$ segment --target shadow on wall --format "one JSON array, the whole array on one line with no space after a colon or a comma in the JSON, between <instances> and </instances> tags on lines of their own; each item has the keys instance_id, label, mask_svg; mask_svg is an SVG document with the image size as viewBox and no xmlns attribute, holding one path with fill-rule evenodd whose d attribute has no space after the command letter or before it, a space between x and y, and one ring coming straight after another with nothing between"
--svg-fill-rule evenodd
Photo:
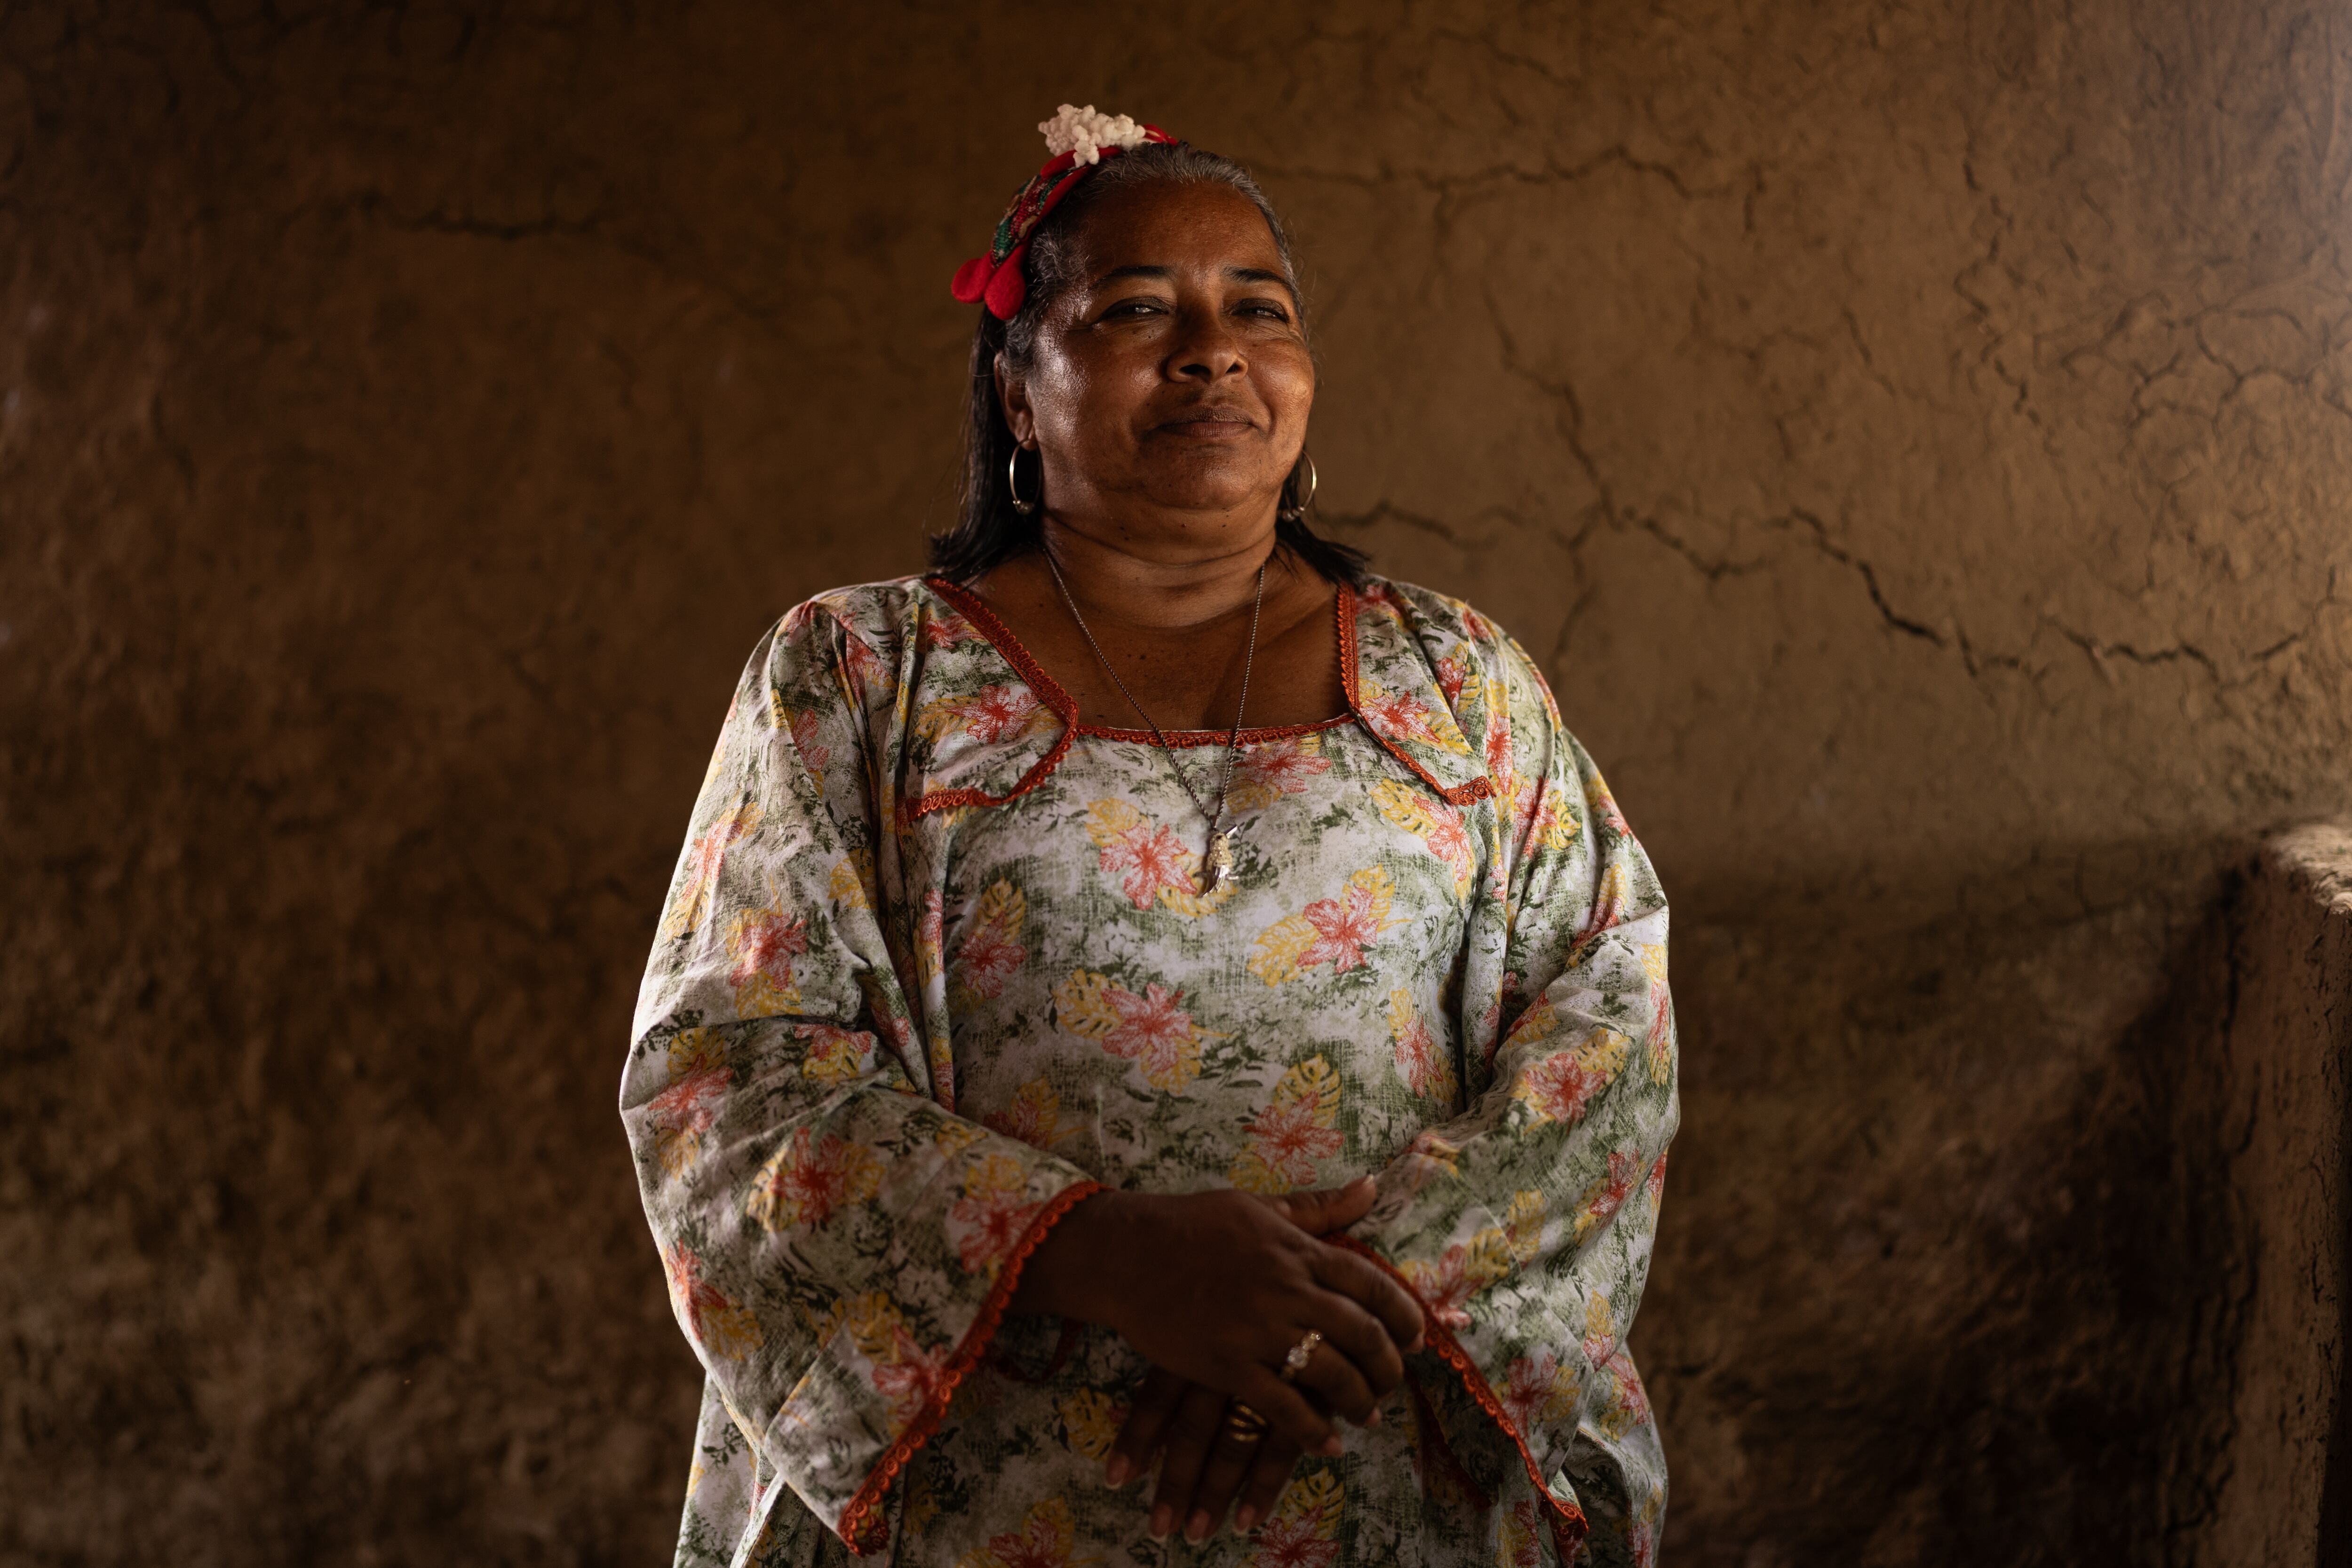
<instances>
[{"instance_id":1,"label":"shadow on wall","mask_svg":"<svg viewBox=\"0 0 2352 1568\"><path fill-rule=\"evenodd\" d=\"M1713 1221L1667 1231L1654 1286L1672 1309L1645 1322L1644 1351L1683 1475L1764 1500L1748 1534L1685 1531L1678 1560L1704 1563L1996 1562L2321 1565L2347 1560L2347 1264L2352 1254L2352 832L2317 828L2278 839L2196 904L2190 922L2145 908L1961 936L1944 926L1879 937L1705 929L1681 947L1685 1005L1705 1010L1717 1051L1692 1057L1675 1176L1684 1204ZM1833 1108L1735 1068L1730 1041L1809 1036L1814 1070L1841 1071L1856 1089ZM1794 1149L1827 1198L1790 1215L1769 1176L1727 1153L1766 1142ZM2136 949L2162 988L2142 998L2083 993ZM2000 1059L1985 1060L1986 1030L2008 1037ZM2128 1009L2119 1028L2101 1025L2102 1009Z\"/></svg>"}]
</instances>

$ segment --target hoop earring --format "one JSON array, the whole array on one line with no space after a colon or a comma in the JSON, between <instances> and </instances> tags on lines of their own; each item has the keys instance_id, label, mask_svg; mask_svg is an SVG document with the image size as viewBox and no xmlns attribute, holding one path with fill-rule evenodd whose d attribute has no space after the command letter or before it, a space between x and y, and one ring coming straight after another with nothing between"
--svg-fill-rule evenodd
<instances>
[{"instance_id":1,"label":"hoop earring","mask_svg":"<svg viewBox=\"0 0 2352 1568\"><path fill-rule=\"evenodd\" d=\"M1012 506L1016 514L1025 517L1036 512L1036 501L1024 499L1019 496L1017 481L1017 462L1023 449L1016 445L1008 460L1007 486Z\"/></svg>"},{"instance_id":2,"label":"hoop earring","mask_svg":"<svg viewBox=\"0 0 2352 1568\"><path fill-rule=\"evenodd\" d=\"M1307 468L1307 482L1304 495L1292 506L1279 508L1278 515L1284 520L1295 522L1301 520L1313 501L1318 480L1315 465L1311 455L1302 455Z\"/></svg>"}]
</instances>

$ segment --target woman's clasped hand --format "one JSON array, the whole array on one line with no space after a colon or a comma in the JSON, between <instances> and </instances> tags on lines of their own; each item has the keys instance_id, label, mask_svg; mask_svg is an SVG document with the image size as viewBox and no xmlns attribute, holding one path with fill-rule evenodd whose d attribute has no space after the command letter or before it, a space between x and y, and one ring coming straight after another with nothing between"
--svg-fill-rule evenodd
<instances>
[{"instance_id":1,"label":"woman's clasped hand","mask_svg":"<svg viewBox=\"0 0 2352 1568\"><path fill-rule=\"evenodd\" d=\"M1235 1529L1245 1532L1270 1510L1303 1452L1337 1456L1342 1448L1334 1416L1365 1427L1377 1421L1377 1403L1404 1379L1404 1356L1423 1345L1423 1312L1408 1291L1370 1259L1321 1239L1358 1220L1372 1205L1375 1184L1367 1176L1343 1188L1265 1198L1229 1189L1178 1195L1108 1191L1083 1202L1057 1225L1030 1260L1013 1302L1014 1310L1057 1314L1112 1327L1152 1364L1107 1463L1107 1480L1122 1486L1160 1461L1150 1531L1163 1538L1181 1521L1190 1540L1205 1540L1236 1500Z\"/></svg>"}]
</instances>

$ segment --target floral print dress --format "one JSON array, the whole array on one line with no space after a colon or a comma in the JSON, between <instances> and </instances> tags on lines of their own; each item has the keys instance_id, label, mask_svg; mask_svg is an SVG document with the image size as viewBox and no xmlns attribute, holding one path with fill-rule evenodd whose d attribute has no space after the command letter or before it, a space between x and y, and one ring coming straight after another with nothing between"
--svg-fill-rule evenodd
<instances>
[{"instance_id":1,"label":"floral print dress","mask_svg":"<svg viewBox=\"0 0 2352 1568\"><path fill-rule=\"evenodd\" d=\"M942 580L912 579L826 593L794 609L759 647L741 679L699 798L644 983L620 1101L677 1319L708 1373L677 1563L793 1564L866 1559L953 1568L1076 1568L1079 1565L1648 1563L1663 1518L1665 1470L1643 1385L1623 1342L1643 1285L1677 1106L1664 903L1648 863L1526 653L1465 604L1383 580L1335 597L1348 713L1325 725L1245 732L1232 789L1236 873L1206 896L1197 891L1204 825L1148 733L1094 728L974 595ZM1339 1458L1305 1458L1276 1509L1249 1538L1150 1539L1147 1487L1105 1488L1101 1466L1146 1364L1114 1332L1005 1312L1025 1256L1073 1205L1103 1187L1265 1192L1336 1186L1371 1173L1377 1205L1343 1239L1397 1274L1426 1307L1429 1348Z\"/></svg>"}]
</instances>

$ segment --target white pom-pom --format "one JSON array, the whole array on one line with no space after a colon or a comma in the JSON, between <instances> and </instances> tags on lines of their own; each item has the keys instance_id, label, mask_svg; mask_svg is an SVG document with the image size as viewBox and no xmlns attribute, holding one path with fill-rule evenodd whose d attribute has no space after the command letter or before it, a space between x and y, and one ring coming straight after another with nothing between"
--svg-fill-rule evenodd
<instances>
[{"instance_id":1,"label":"white pom-pom","mask_svg":"<svg viewBox=\"0 0 2352 1568\"><path fill-rule=\"evenodd\" d=\"M1092 165L1098 162L1103 147L1129 151L1146 141L1145 130L1129 116L1099 114L1092 105L1077 107L1066 103L1059 106L1054 119L1039 123L1050 157L1070 152L1077 162Z\"/></svg>"}]
</instances>

